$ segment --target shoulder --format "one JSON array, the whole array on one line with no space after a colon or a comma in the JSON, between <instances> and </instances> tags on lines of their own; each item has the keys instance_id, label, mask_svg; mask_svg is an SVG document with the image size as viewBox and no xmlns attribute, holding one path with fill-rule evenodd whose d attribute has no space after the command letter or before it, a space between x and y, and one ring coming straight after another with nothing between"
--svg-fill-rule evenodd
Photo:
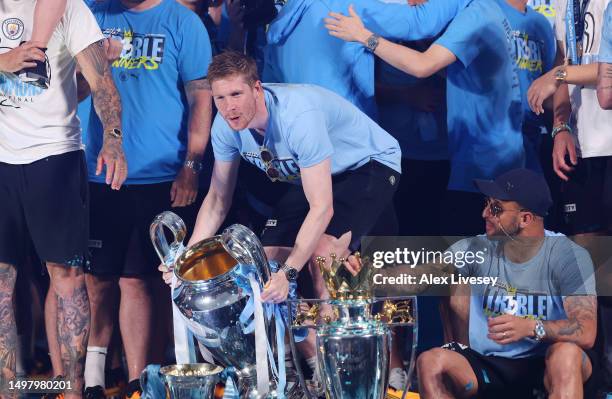
<instances>
[{"instance_id":1,"label":"shoulder","mask_svg":"<svg viewBox=\"0 0 612 399\"><path fill-rule=\"evenodd\" d=\"M590 255L588 251L564 235L547 235L546 239L549 250L549 256L554 259L561 261L559 262L554 262L554 264L570 264L587 260L590 262Z\"/></svg>"},{"instance_id":2,"label":"shoulder","mask_svg":"<svg viewBox=\"0 0 612 399\"><path fill-rule=\"evenodd\" d=\"M548 33L552 34L553 30L551 25L547 18L541 13L536 11L530 7L527 7L527 11L526 15L528 18L528 23L530 24L539 31L548 34Z\"/></svg>"},{"instance_id":3,"label":"shoulder","mask_svg":"<svg viewBox=\"0 0 612 399\"><path fill-rule=\"evenodd\" d=\"M114 0L85 0L85 3L89 8L95 16L101 15L109 11ZM80 1L78 0L68 0L68 4L73 1Z\"/></svg>"},{"instance_id":4,"label":"shoulder","mask_svg":"<svg viewBox=\"0 0 612 399\"><path fill-rule=\"evenodd\" d=\"M294 117L305 112L316 110L321 108L321 103L316 100L323 100L323 89L315 85L301 84L269 83L265 83L263 88L268 94L270 98L269 106L280 111L275 114L284 119L288 117Z\"/></svg>"}]
</instances>

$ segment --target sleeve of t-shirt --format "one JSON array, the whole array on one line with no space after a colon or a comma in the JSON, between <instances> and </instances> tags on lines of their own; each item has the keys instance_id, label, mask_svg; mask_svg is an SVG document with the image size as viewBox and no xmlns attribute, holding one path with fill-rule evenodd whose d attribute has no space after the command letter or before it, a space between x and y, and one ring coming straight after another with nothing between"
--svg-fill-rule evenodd
<instances>
[{"instance_id":1,"label":"sleeve of t-shirt","mask_svg":"<svg viewBox=\"0 0 612 399\"><path fill-rule=\"evenodd\" d=\"M600 48L599 52L598 61L602 63L612 63L612 2L609 2L604 14L602 33Z\"/></svg>"},{"instance_id":2,"label":"sleeve of t-shirt","mask_svg":"<svg viewBox=\"0 0 612 399\"><path fill-rule=\"evenodd\" d=\"M366 27L370 30L388 39L395 40L416 40L433 37L439 34L448 24L466 5L470 0L430 0L418 6L408 6L405 2L391 4L387 3L383 4L380 0L361 0L355 4L355 10L363 20ZM348 10L331 10L338 12L346 13Z\"/></svg>"},{"instance_id":3,"label":"sleeve of t-shirt","mask_svg":"<svg viewBox=\"0 0 612 399\"><path fill-rule=\"evenodd\" d=\"M288 127L286 140L290 151L297 161L300 168L306 168L317 164L330 157L333 153L333 149L326 124L324 113L320 110L309 110L297 115Z\"/></svg>"},{"instance_id":4,"label":"sleeve of t-shirt","mask_svg":"<svg viewBox=\"0 0 612 399\"><path fill-rule=\"evenodd\" d=\"M559 251L557 259L551 259L551 261L560 265L555 270L555 277L562 296L581 295L596 295L595 278L593 265L590 254L583 248L573 243L562 251Z\"/></svg>"},{"instance_id":5,"label":"sleeve of t-shirt","mask_svg":"<svg viewBox=\"0 0 612 399\"><path fill-rule=\"evenodd\" d=\"M60 23L62 32L64 36L64 41L67 48L71 55L75 56L90 45L104 38L97 22L95 18L90 10L83 0L68 0L66 6L66 10L63 18Z\"/></svg>"},{"instance_id":6,"label":"sleeve of t-shirt","mask_svg":"<svg viewBox=\"0 0 612 399\"><path fill-rule=\"evenodd\" d=\"M213 123L211 130L211 140L215 159L221 161L232 161L240 156L238 147L234 135L236 134L227 124L218 113Z\"/></svg>"},{"instance_id":7,"label":"sleeve of t-shirt","mask_svg":"<svg viewBox=\"0 0 612 399\"><path fill-rule=\"evenodd\" d=\"M208 67L212 60L212 51L209 37L204 25L200 19L194 12L185 13L186 17L181 23L181 42L179 51L178 64L181 79L185 82L206 77L207 73Z\"/></svg>"},{"instance_id":8,"label":"sleeve of t-shirt","mask_svg":"<svg viewBox=\"0 0 612 399\"><path fill-rule=\"evenodd\" d=\"M489 22L486 17L480 16L475 7L467 7L458 14L441 37L436 40L435 44L442 46L452 52L463 65L467 68L479 53L479 35L486 34L486 26ZM506 43L500 43L503 47Z\"/></svg>"}]
</instances>

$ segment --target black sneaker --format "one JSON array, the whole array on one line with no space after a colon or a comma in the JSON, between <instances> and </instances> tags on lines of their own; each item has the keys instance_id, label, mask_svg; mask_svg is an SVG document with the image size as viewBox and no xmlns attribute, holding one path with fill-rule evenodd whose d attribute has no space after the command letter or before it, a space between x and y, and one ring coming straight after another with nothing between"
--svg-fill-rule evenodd
<instances>
[{"instance_id":1,"label":"black sneaker","mask_svg":"<svg viewBox=\"0 0 612 399\"><path fill-rule=\"evenodd\" d=\"M103 387L99 385L92 387L87 387L84 392L83 397L83 399L106 399L106 397L105 392Z\"/></svg>"},{"instance_id":2,"label":"black sneaker","mask_svg":"<svg viewBox=\"0 0 612 399\"><path fill-rule=\"evenodd\" d=\"M45 54L45 61L33 61L37 64L33 67L23 69L17 72L16 73L22 81L30 84L34 85L43 89L48 89L50 82L50 69L48 59ZM47 48L40 48L42 52L46 52Z\"/></svg>"},{"instance_id":3,"label":"black sneaker","mask_svg":"<svg viewBox=\"0 0 612 399\"><path fill-rule=\"evenodd\" d=\"M142 395L142 390L141 388L139 379L136 379L129 382L126 391L124 398L125 399L140 399Z\"/></svg>"}]
</instances>

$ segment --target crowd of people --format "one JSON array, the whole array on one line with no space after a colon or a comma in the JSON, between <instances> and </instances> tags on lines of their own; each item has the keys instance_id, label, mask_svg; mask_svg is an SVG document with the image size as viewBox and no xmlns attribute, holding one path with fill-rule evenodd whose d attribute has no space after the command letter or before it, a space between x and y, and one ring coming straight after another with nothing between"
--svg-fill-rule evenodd
<instances>
[{"instance_id":1,"label":"crowd of people","mask_svg":"<svg viewBox=\"0 0 612 399\"><path fill-rule=\"evenodd\" d=\"M125 380L121 395L129 399L142 397L139 376L147 364L173 363L170 291L171 270L160 263L149 237L149 224L160 212L171 209L184 219L191 233L188 246L211 236L233 222L245 223L261 238L267 257L281 265L261 294L264 302L283 303L291 282L296 282L303 297L329 298L315 259L333 253L346 257L359 249L364 236L469 236L451 247L452 252L486 248L487 256L479 267L458 268L463 275L497 277L495 286L420 300L420 329L427 332L419 344L416 385L422 398L518 397L589 398L612 390L612 318L608 256L596 256L612 226L612 7L608 0L91 0L0 1L0 198L0 398L13 398L7 382L46 368L34 363L37 343L49 353L51 376L71 382L73 389L47 398L105 398L118 380ZM399 342L395 341L388 385L400 390L408 383ZM298 347L317 380L316 352L312 333ZM356 272L360 265L351 258L346 267Z\"/></svg>"}]
</instances>

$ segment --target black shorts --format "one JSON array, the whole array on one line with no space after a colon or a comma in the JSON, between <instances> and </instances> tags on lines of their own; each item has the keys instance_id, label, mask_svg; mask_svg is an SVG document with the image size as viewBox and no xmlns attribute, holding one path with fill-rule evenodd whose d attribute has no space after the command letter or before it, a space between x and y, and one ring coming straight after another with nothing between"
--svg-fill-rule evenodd
<instances>
[{"instance_id":1,"label":"black shorts","mask_svg":"<svg viewBox=\"0 0 612 399\"><path fill-rule=\"evenodd\" d=\"M79 267L83 265L87 252L87 240L89 228L89 206L86 165L83 151L74 151L67 153L48 157L29 164L15 165L0 162L0 195L2 210L0 214L0 262L16 265L24 261L27 241L31 241L36 252L41 261Z\"/></svg>"},{"instance_id":2,"label":"black shorts","mask_svg":"<svg viewBox=\"0 0 612 399\"><path fill-rule=\"evenodd\" d=\"M352 239L349 249L353 251L359 248L362 237L368 235L397 235L397 222L393 206L393 197L399 182L400 174L394 170L376 161L371 161L358 169L346 172L332 177L333 202L334 214L327 228L325 233L338 238L348 231L352 231ZM293 247L300 228L310 208L302 187L297 185L291 187L276 204L272 217L267 221L262 237L262 245L269 246Z\"/></svg>"},{"instance_id":3,"label":"black shorts","mask_svg":"<svg viewBox=\"0 0 612 399\"><path fill-rule=\"evenodd\" d=\"M468 361L477 378L478 388L476 398L481 399L489 398L494 399L528 399L541 397L545 392L544 384L545 358L541 356L514 359L495 356L486 356L464 345L453 342L443 346L443 348L459 353ZM599 363L596 353L591 350L584 350L592 365L592 375L584 385L585 399L593 398L598 388Z\"/></svg>"},{"instance_id":4,"label":"black shorts","mask_svg":"<svg viewBox=\"0 0 612 399\"><path fill-rule=\"evenodd\" d=\"M149 227L155 216L164 211L169 210L179 215L184 220L188 230L192 231L200 200L189 206L178 208L171 208L170 193L172 182L153 184L123 185L120 190L112 190L108 185L99 183L89 183L91 198L91 229L89 238L90 260L85 272L100 276L113 276L136 277L149 275L157 272L157 266L161 263L150 240Z\"/></svg>"},{"instance_id":5,"label":"black shorts","mask_svg":"<svg viewBox=\"0 0 612 399\"><path fill-rule=\"evenodd\" d=\"M573 234L608 231L612 231L612 156L605 157L580 158L576 167L569 175L569 181L562 184L562 193L565 222L567 226L569 234Z\"/></svg>"}]
</instances>

